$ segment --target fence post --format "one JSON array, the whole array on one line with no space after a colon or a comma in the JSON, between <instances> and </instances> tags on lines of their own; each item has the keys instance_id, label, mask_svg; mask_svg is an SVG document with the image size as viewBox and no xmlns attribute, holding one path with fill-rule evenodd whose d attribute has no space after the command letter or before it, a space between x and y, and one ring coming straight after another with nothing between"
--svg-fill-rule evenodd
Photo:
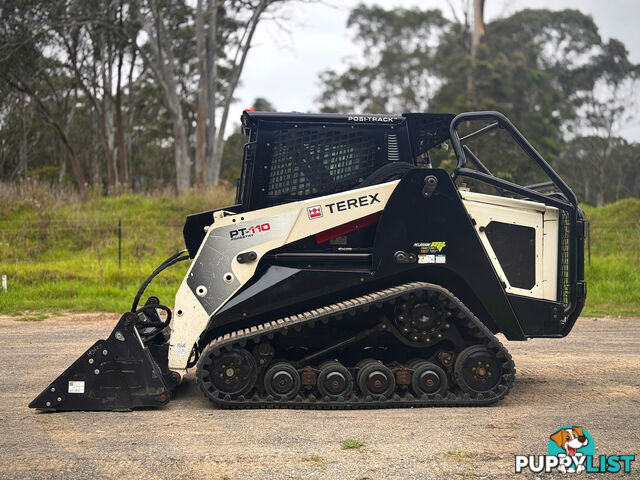
<instances>
[{"instance_id":1,"label":"fence post","mask_svg":"<svg viewBox=\"0 0 640 480\"><path fill-rule=\"evenodd\" d=\"M8 275L4 274L2 276L2 290L6 293L8 288L7 287L7 276Z\"/></svg>"},{"instance_id":2,"label":"fence post","mask_svg":"<svg viewBox=\"0 0 640 480\"><path fill-rule=\"evenodd\" d=\"M588 265L592 264L591 263L591 252L590 233L591 225L590 223L586 223L587 227L587 239L588 259Z\"/></svg>"},{"instance_id":3,"label":"fence post","mask_svg":"<svg viewBox=\"0 0 640 480\"><path fill-rule=\"evenodd\" d=\"M122 225L121 218L119 218L118 223L118 259L119 269L121 270L122 249L122 244L121 246L122 238Z\"/></svg>"}]
</instances>

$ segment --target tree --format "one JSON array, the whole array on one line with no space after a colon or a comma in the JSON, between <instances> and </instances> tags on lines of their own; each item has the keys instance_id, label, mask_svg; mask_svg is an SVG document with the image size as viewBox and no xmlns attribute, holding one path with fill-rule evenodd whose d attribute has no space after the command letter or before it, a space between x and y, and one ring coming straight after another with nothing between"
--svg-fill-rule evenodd
<instances>
[{"instance_id":1,"label":"tree","mask_svg":"<svg viewBox=\"0 0 640 480\"><path fill-rule=\"evenodd\" d=\"M617 137L607 137L590 135L576 137L569 141L565 150L560 156L557 163L557 168L559 172L576 193L580 201L593 205L601 205L627 197L640 197L640 172L637 167L640 157L640 144L627 142L624 138ZM606 151L606 155L601 154Z\"/></svg>"},{"instance_id":2,"label":"tree","mask_svg":"<svg viewBox=\"0 0 640 480\"><path fill-rule=\"evenodd\" d=\"M230 107L258 24L268 6L277 2L273 0L236 1L232 0L206 1L198 0L195 9L193 34L189 18L175 14L188 8L182 3L179 9L173 0L160 5L158 0L148 0L149 11L143 22L143 28L150 40L141 46L142 56L162 88L165 104L172 118L177 192L184 192L191 184L191 168L193 163L188 143L187 129L182 104L187 103L194 106L196 128L195 171L197 184L211 183L215 185L218 181L224 144L224 135ZM197 60L191 69L179 73L184 64L177 62L176 51L185 52L185 37L191 40L195 35L196 55ZM183 76L183 82L191 82L193 77L197 78L197 93L192 100L189 88L177 78ZM218 121L217 111L220 106L222 112ZM147 46L149 54L145 53Z\"/></svg>"},{"instance_id":3,"label":"tree","mask_svg":"<svg viewBox=\"0 0 640 480\"><path fill-rule=\"evenodd\" d=\"M602 44L595 60L583 68L583 81L592 84L591 90L586 88L582 104L582 131L598 137L599 141L594 143L591 155L596 159L595 171L597 175L596 206L604 205L608 181L612 179L610 173L611 168L621 173L623 169L620 158L615 163L615 167L611 165L615 150L620 150L620 140L617 135L622 125L628 122L635 111L635 96L637 81L640 75L640 65L634 64L628 59L628 51L621 42L612 39L606 44ZM614 185L621 186L623 176L619 175Z\"/></svg>"},{"instance_id":4,"label":"tree","mask_svg":"<svg viewBox=\"0 0 640 480\"><path fill-rule=\"evenodd\" d=\"M6 122L15 128L8 144L3 144L3 165L11 166L11 175L28 175L26 166L49 167L55 160L63 177L69 159L78 189L83 192L87 184L104 185L107 192L122 187L149 188L157 183L148 178L132 179L132 172L153 177L172 175L178 192L182 192L195 183L216 183L220 172L225 130L230 108L257 26L271 6L284 0L115 0L64 0L51 5L41 0L9 1L0 6L0 88L12 95L0 97L0 113L9 117ZM32 135L39 148L28 148L29 132L40 125L28 129L31 110L47 121L57 135L53 155L44 154L45 137ZM166 158L167 147L173 147L173 166L157 163ZM58 154L61 147L67 152L63 155ZM14 159L12 149L19 153Z\"/></svg>"},{"instance_id":5,"label":"tree","mask_svg":"<svg viewBox=\"0 0 640 480\"><path fill-rule=\"evenodd\" d=\"M222 157L220 178L230 182L235 185L235 183L241 174L244 146L248 140L246 136L242 133L239 124L225 141L224 151ZM255 99L251 108L255 111L275 111L276 107L265 98L259 97Z\"/></svg>"},{"instance_id":6,"label":"tree","mask_svg":"<svg viewBox=\"0 0 640 480\"><path fill-rule=\"evenodd\" d=\"M138 31L136 19L135 4L124 4L124 0L118 2L79 0L69 0L57 3L57 8L51 9L48 23L58 45L65 51L62 60L67 72L75 81L75 87L80 89L92 107L107 172L107 189L122 186L127 187L129 183L126 140L125 135L125 116L122 103L125 56L129 65L129 91L133 88L132 76L135 65L136 48L129 38Z\"/></svg>"},{"instance_id":7,"label":"tree","mask_svg":"<svg viewBox=\"0 0 640 480\"><path fill-rule=\"evenodd\" d=\"M474 5L474 28L469 27L469 12L465 10L461 19L454 10L455 21L449 21L438 11L407 10L360 6L352 11L348 24L362 48L362 57L368 61L350 60L344 72L329 71L322 73L323 89L318 101L324 111L387 112L417 111L454 112L477 110L496 110L504 112L529 139L548 161L555 162L563 150L565 139L586 117L587 107L594 97L611 106L599 93L598 81L607 92L615 92L617 85L610 80L624 75L623 69L631 70L626 52L621 50L615 40L604 43L592 18L577 11L524 10L485 24L482 17L483 1L475 0ZM483 160L495 175L524 184L533 183L544 179L531 161L520 160L521 152L504 132L496 132L469 143L470 148ZM603 119L608 116L601 109L594 117ZM621 118L619 110L614 117Z\"/></svg>"},{"instance_id":8,"label":"tree","mask_svg":"<svg viewBox=\"0 0 640 480\"><path fill-rule=\"evenodd\" d=\"M90 181L88 173L103 171L96 163L102 157L106 173L105 183L108 189L119 185L129 186L128 170L127 117L122 100L125 88L132 94L136 50L129 38L137 27L135 23L136 3L77 0L64 0L53 5L37 0L6 4L3 19L3 31L6 37L1 48L3 53L2 61L5 68L4 82L15 90L26 92L50 125L54 126L66 148L79 189L83 192L85 182ZM90 110L91 131L98 135L101 155L82 155L82 151L88 147L95 152L94 146L80 145L72 139L78 104ZM65 156L60 156L60 171L62 175L66 167ZM50 103L54 99L58 102L54 109ZM125 85L128 66L128 84Z\"/></svg>"},{"instance_id":9,"label":"tree","mask_svg":"<svg viewBox=\"0 0 640 480\"><path fill-rule=\"evenodd\" d=\"M435 74L437 63L436 51L433 46L439 44L443 36L449 33L454 26L444 18L440 10L402 9L387 10L376 6L369 7L362 5L351 11L347 24L354 32L354 40L362 49L362 59L349 61L345 71L328 70L322 73L323 90L317 100L324 112L348 111L378 113L407 110L426 111L440 81Z\"/></svg>"},{"instance_id":10,"label":"tree","mask_svg":"<svg viewBox=\"0 0 640 480\"><path fill-rule=\"evenodd\" d=\"M3 5L1 15L3 22L0 32L0 78L7 87L23 96L28 97L33 106L42 118L54 131L68 153L76 185L82 196L86 198L85 174L68 133L69 109L63 107L68 103L70 95L69 90L59 89L69 81L61 70L59 60L55 57L46 57L42 53L46 45L50 45L51 33L40 25L46 23L46 17L37 1L20 2L8 1ZM56 114L60 109L65 112L64 118ZM22 162L27 163L25 158Z\"/></svg>"}]
</instances>

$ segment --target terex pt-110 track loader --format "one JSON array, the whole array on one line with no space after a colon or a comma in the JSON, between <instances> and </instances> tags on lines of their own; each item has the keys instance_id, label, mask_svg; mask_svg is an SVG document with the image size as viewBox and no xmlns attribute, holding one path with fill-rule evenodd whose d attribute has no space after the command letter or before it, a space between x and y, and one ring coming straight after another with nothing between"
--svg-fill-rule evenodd
<instances>
[{"instance_id":1,"label":"terex pt-110 track loader","mask_svg":"<svg viewBox=\"0 0 640 480\"><path fill-rule=\"evenodd\" d=\"M298 408L333 408L488 405L502 399L513 385L514 361L493 334L500 332L509 340L565 336L570 332L585 302L586 290L583 274L584 217L573 192L506 118L498 113L374 115L321 115L244 112L242 122L248 136L235 205L189 216L184 227L186 250L169 258L143 283L130 312L124 314L107 340L99 340L30 404L32 408L62 410L119 410L167 404L172 390L192 366L203 393L216 405L231 407L288 406ZM497 178L464 143L498 128L506 132L547 177L555 192L546 194L538 185L524 186ZM192 263L177 293L173 312L151 296L141 308L137 303L149 281L164 268L189 258ZM429 151L449 141L458 159L453 172L430 168ZM455 186L464 177L500 193L492 195ZM479 121L492 123L460 139L457 127Z\"/></svg>"}]
</instances>

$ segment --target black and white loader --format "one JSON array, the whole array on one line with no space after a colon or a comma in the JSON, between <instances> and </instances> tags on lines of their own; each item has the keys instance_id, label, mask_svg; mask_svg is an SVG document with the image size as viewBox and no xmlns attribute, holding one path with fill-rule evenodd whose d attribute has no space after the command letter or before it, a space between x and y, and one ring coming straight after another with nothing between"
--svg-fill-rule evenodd
<instances>
[{"instance_id":1,"label":"black and white loader","mask_svg":"<svg viewBox=\"0 0 640 480\"><path fill-rule=\"evenodd\" d=\"M360 408L489 405L502 399L511 389L515 375L514 362L494 334L501 333L509 340L567 336L585 303L586 289L583 274L584 216L572 191L510 122L498 112L472 112L460 114L346 115L245 112L241 119L247 136L236 205L188 216L184 228L185 250L169 258L143 283L130 311L124 314L107 340L99 340L29 404L32 408L51 410L118 410L165 405L174 389L192 367L202 391L213 403L221 407ZM496 177L464 143L498 129L504 130L548 179L544 190L538 185L524 186ZM138 304L147 285L162 270L184 259L192 263L176 294L173 311L151 296L142 307ZM458 158L453 171L431 168L430 153L447 141ZM457 128L480 123L489 124L461 138ZM485 187L470 191L461 180Z\"/></svg>"}]
</instances>

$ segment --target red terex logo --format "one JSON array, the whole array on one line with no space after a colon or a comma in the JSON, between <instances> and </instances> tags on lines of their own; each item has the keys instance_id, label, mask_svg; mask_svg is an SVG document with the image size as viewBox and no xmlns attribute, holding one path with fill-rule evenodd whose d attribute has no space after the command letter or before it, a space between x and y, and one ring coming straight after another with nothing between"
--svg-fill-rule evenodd
<instances>
[{"instance_id":1,"label":"red terex logo","mask_svg":"<svg viewBox=\"0 0 640 480\"><path fill-rule=\"evenodd\" d=\"M313 219L323 217L322 207L320 205L316 205L318 206L307 207L308 217L309 219Z\"/></svg>"}]
</instances>

